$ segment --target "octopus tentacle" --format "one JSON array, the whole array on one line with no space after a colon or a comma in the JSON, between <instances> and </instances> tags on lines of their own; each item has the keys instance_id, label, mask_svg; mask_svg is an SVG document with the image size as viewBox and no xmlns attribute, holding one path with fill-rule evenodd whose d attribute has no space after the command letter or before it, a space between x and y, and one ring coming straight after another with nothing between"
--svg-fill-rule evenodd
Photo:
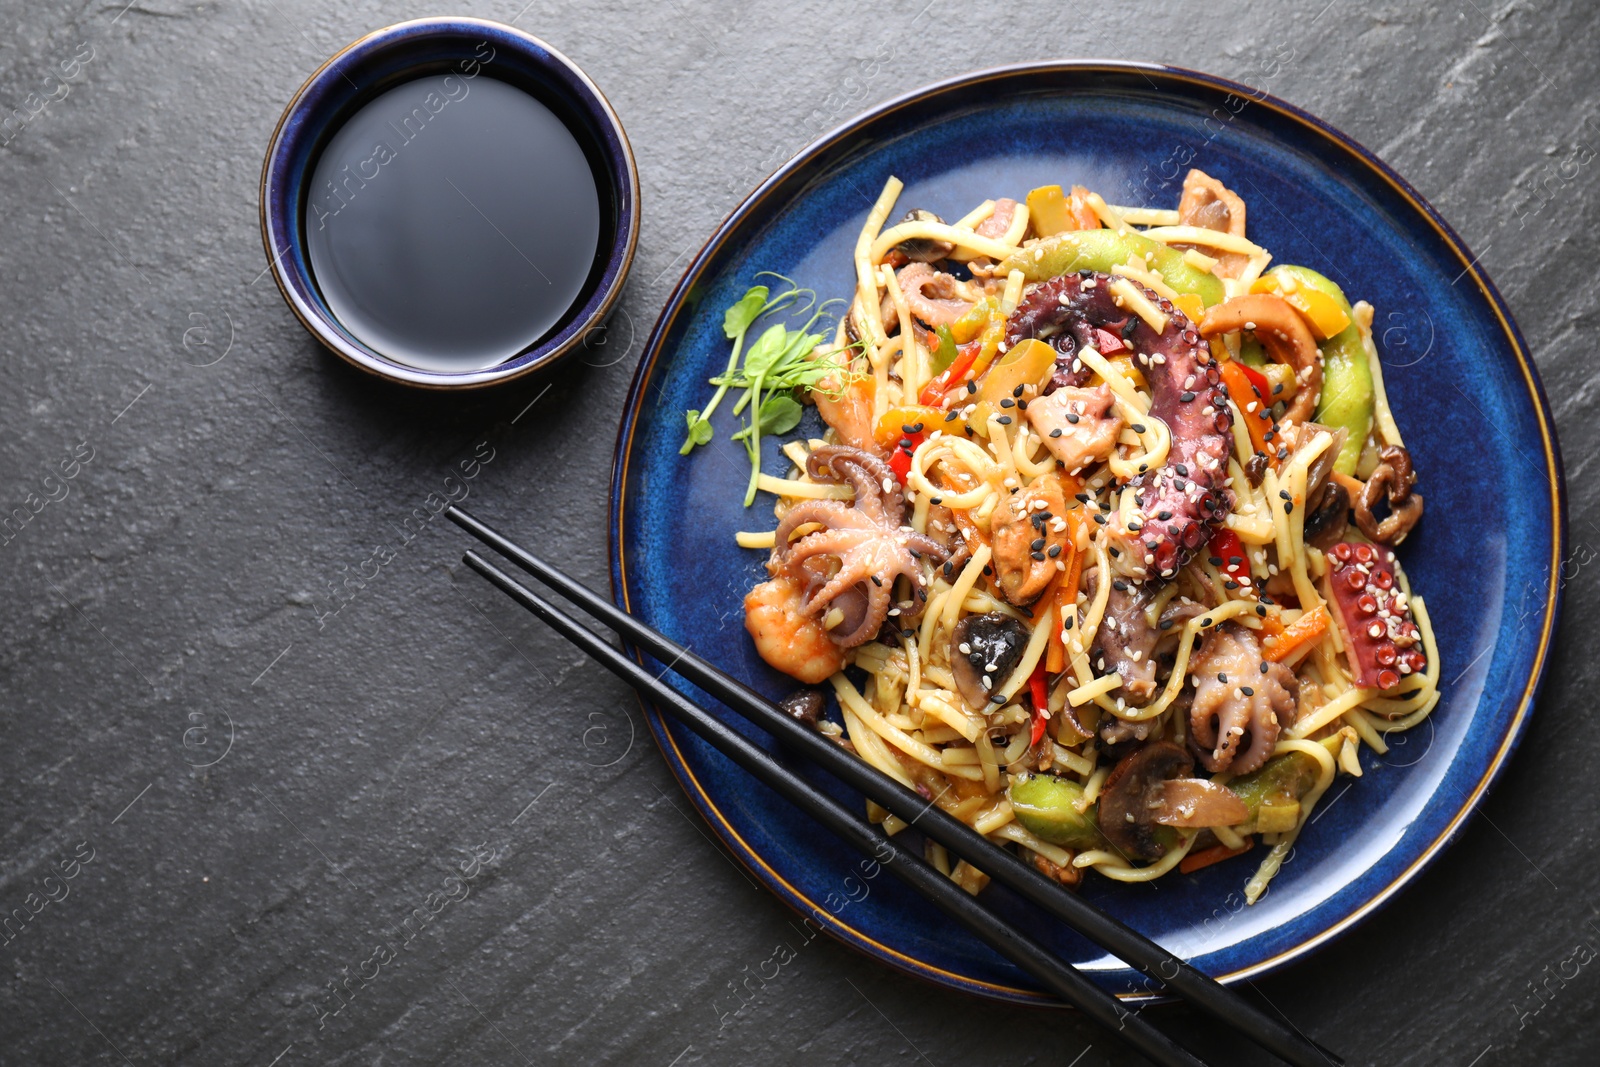
<instances>
[{"instance_id":1,"label":"octopus tentacle","mask_svg":"<svg viewBox=\"0 0 1600 1067\"><path fill-rule=\"evenodd\" d=\"M1099 347L1110 333L1133 351L1153 397L1149 416L1162 420L1173 434L1167 463L1130 481L1138 506L1131 514L1116 514L1107 529L1118 544L1117 564L1120 571L1140 580L1153 574L1170 579L1187 563L1232 508L1232 494L1221 487L1231 443L1232 416L1210 348L1181 309L1152 291L1139 287L1145 299L1167 317L1161 332L1116 305L1113 276L1086 270L1038 284L1018 306L1006 325L1008 346L1030 336L1044 339L1059 351L1051 388L1084 386L1092 373L1076 356L1081 347Z\"/></svg>"},{"instance_id":2,"label":"octopus tentacle","mask_svg":"<svg viewBox=\"0 0 1600 1067\"><path fill-rule=\"evenodd\" d=\"M904 499L891 469L881 458L861 450L841 445L825 445L811 451L807 461L807 470L813 479L836 484L848 482L855 492L855 508L876 522L898 526L904 519Z\"/></svg>"}]
</instances>

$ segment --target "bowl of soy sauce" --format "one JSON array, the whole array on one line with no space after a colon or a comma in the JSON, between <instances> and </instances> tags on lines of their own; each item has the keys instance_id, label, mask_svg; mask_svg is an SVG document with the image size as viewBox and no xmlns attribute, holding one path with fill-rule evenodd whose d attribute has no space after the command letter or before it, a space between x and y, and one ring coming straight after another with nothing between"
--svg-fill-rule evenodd
<instances>
[{"instance_id":1,"label":"bowl of soy sauce","mask_svg":"<svg viewBox=\"0 0 1600 1067\"><path fill-rule=\"evenodd\" d=\"M364 36L329 59L299 90L280 119L263 164L261 230L274 277L288 305L309 331L340 357L386 379L429 389L469 389L506 381L548 366L581 345L584 335L602 323L621 291L635 251L640 211L637 170L623 127L598 87L571 61L540 39L503 24L468 18L429 18L397 24Z\"/></svg>"}]
</instances>

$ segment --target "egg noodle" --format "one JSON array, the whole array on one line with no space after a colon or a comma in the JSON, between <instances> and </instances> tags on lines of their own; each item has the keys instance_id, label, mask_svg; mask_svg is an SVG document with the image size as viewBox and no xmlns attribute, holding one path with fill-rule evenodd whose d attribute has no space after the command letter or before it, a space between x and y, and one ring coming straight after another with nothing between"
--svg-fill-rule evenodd
<instances>
[{"instance_id":1,"label":"egg noodle","mask_svg":"<svg viewBox=\"0 0 1600 1067\"><path fill-rule=\"evenodd\" d=\"M1414 595L1393 550L1422 512L1371 334L1372 308L1305 267L1269 268L1272 256L1245 236L1245 203L1214 178L1192 171L1178 209L1114 206L1085 189L1036 188L1024 201L987 200L950 224L922 210L892 224L903 183L887 181L853 247L855 290L838 325L811 358L836 360L841 374L797 395L818 405L828 432L785 444L789 476L759 475L758 487L776 495L780 530L739 533L741 547L772 551L771 581L747 599L747 623L764 657L837 701L839 718L818 723L867 762L1068 885L1088 867L1117 882L1147 881L1266 848L1245 889L1250 903L1261 897L1337 776L1362 776L1361 750L1387 751L1386 734L1416 726L1439 702L1440 656L1423 597ZM805 545L858 543L869 503L840 471L854 462L892 509L872 545L902 544L915 561L886 585L875 570L849 586L846 548L810 549L807 572L788 555ZM987 877L929 842L928 859L971 892ZM892 604L873 633L840 639L876 603ZM870 803L869 816L897 833L904 824Z\"/></svg>"}]
</instances>

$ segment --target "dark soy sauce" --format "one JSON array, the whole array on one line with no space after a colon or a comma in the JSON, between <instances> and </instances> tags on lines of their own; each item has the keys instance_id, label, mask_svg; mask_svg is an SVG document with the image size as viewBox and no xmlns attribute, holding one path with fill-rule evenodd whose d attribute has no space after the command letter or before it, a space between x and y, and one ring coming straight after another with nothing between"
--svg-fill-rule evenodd
<instances>
[{"instance_id":1,"label":"dark soy sauce","mask_svg":"<svg viewBox=\"0 0 1600 1067\"><path fill-rule=\"evenodd\" d=\"M465 371L497 365L534 343L559 322L581 293L593 265L601 230L600 200L593 172L578 141L551 109L518 88L493 78L448 75L416 79L380 95L355 113L332 137L316 163L303 216L312 273L332 313L356 338L395 362L434 371Z\"/></svg>"}]
</instances>

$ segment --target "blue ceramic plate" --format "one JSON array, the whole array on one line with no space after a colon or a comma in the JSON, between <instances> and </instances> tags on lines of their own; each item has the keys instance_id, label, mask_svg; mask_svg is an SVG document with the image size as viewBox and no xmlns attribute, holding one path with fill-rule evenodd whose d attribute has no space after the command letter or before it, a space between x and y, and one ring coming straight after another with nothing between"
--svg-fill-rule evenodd
<instances>
[{"instance_id":1,"label":"blue ceramic plate","mask_svg":"<svg viewBox=\"0 0 1600 1067\"><path fill-rule=\"evenodd\" d=\"M1559 604L1558 571L1565 531L1561 467L1549 411L1536 373L1501 298L1457 237L1396 173L1347 138L1286 103L1221 79L1163 67L1085 61L1009 67L948 81L884 105L817 141L760 186L710 238L668 301L634 379L620 434L611 493L615 598L634 615L776 697L794 685L762 664L742 627L742 594L763 575L763 553L736 548L735 530L771 528L771 497L740 507L748 463L721 417L714 444L681 458L685 408L700 407L728 354L721 315L761 271L777 271L828 297L852 292L851 249L871 203L890 174L906 181L898 212L916 205L957 218L987 197L1020 196L1035 185L1082 183L1117 204L1175 207L1183 174L1197 165L1240 193L1249 205L1250 236L1282 262L1308 264L1374 304L1390 399L1419 471L1428 511L1401 556L1435 623L1443 667L1442 700L1430 719L1366 766L1364 778L1340 780L1262 901L1245 908L1241 889L1263 853L1140 887L1088 876L1082 891L1116 916L1226 981L1256 975L1312 950L1373 912L1452 839L1517 745L1539 685ZM651 728L687 794L736 855L779 896L843 941L905 971L972 992L1020 1002L1042 999L1029 979L892 879L852 880L853 854L677 725L650 715ZM1142 978L1070 932L1043 920L994 885L984 898L1122 995L1140 996ZM787 462L768 444L764 468L778 474ZM724 710L726 719L770 743ZM1472 478L1459 477L1464 451Z\"/></svg>"}]
</instances>

